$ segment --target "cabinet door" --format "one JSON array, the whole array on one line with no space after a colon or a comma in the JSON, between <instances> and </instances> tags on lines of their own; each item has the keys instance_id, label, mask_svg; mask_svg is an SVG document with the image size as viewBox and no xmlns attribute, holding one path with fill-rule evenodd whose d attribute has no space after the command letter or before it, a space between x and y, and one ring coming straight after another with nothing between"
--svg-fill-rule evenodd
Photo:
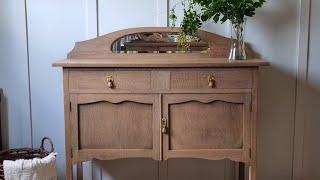
<instances>
[{"instance_id":1,"label":"cabinet door","mask_svg":"<svg viewBox=\"0 0 320 180\"><path fill-rule=\"evenodd\" d=\"M240 161L245 162L249 161L250 151L250 137L251 131L250 118L251 94L186 94L182 95L174 94L169 95L164 95L163 100L163 120L167 121L167 133L163 133L163 157L165 160L169 158L200 158L213 160L228 159L235 161Z\"/></svg>"},{"instance_id":2,"label":"cabinet door","mask_svg":"<svg viewBox=\"0 0 320 180\"><path fill-rule=\"evenodd\" d=\"M141 157L152 158L156 160L160 160L160 117L160 97L155 95L115 94L79 94L77 95L71 95L71 129L73 160L76 162L81 162L93 159L107 160L134 157Z\"/></svg>"}]
</instances>

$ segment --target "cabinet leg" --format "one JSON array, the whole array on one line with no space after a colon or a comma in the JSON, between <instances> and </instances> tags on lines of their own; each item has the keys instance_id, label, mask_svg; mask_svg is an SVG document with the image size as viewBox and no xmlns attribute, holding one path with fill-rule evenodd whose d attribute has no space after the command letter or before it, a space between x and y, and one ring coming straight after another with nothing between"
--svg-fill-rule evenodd
<instances>
[{"instance_id":1,"label":"cabinet leg","mask_svg":"<svg viewBox=\"0 0 320 180\"><path fill-rule=\"evenodd\" d=\"M249 180L256 180L256 175L257 177L256 173L257 167L256 163L252 163L249 167Z\"/></svg>"},{"instance_id":2,"label":"cabinet leg","mask_svg":"<svg viewBox=\"0 0 320 180\"><path fill-rule=\"evenodd\" d=\"M239 162L239 170L238 179L240 180L244 180L245 178L245 164L243 162Z\"/></svg>"},{"instance_id":3,"label":"cabinet leg","mask_svg":"<svg viewBox=\"0 0 320 180\"><path fill-rule=\"evenodd\" d=\"M66 165L66 180L73 180L73 163L72 165L71 159L67 158Z\"/></svg>"},{"instance_id":4,"label":"cabinet leg","mask_svg":"<svg viewBox=\"0 0 320 180\"><path fill-rule=\"evenodd\" d=\"M77 163L77 180L83 180L83 167L82 163Z\"/></svg>"}]
</instances>

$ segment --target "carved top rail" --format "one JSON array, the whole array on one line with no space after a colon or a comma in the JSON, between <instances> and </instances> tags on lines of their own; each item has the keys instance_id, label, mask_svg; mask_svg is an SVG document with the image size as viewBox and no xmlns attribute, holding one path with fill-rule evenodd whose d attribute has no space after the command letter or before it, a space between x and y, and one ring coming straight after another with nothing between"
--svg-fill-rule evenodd
<instances>
[{"instance_id":1,"label":"carved top rail","mask_svg":"<svg viewBox=\"0 0 320 180\"><path fill-rule=\"evenodd\" d=\"M68 55L68 59L102 59L116 57L121 57L126 56L123 54L129 54L132 56L140 56L135 54L144 53L143 56L150 56L150 52L152 57L156 56L184 56L187 54L188 56L205 57L224 58L228 57L230 48L230 43L229 39L222 36L201 30L198 30L197 34L197 38L190 43L190 48L191 52L184 52L179 49L177 37L180 30L179 28L155 27L148 27L144 28L135 28L122 30L98 37L98 38L76 43L75 47ZM248 53L251 58L253 57L253 53L251 49L247 49ZM153 54L157 52L157 55ZM169 52L172 55L168 55Z\"/></svg>"},{"instance_id":2,"label":"carved top rail","mask_svg":"<svg viewBox=\"0 0 320 180\"><path fill-rule=\"evenodd\" d=\"M180 28L154 27L146 27L144 28L136 28L121 30L89 40L81 42L77 42L74 48L68 55L68 59L56 62L52 66L69 67L125 67L129 68L136 67L144 67L148 68L161 67L253 67L270 65L268 62L256 59L252 59L255 53L249 48L247 48L247 56L252 60L246 61L228 61L230 46L230 40L225 37L201 30L198 30L196 39L190 43L190 51L186 52L181 51L178 46L177 37L180 31Z\"/></svg>"}]
</instances>

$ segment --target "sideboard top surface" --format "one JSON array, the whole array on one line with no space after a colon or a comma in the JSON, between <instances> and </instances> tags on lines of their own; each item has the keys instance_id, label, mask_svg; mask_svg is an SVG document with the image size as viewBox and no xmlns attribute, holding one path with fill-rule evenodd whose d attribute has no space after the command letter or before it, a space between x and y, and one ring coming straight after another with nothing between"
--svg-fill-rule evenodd
<instances>
[{"instance_id":1,"label":"sideboard top surface","mask_svg":"<svg viewBox=\"0 0 320 180\"><path fill-rule=\"evenodd\" d=\"M53 65L54 67L77 68L77 67L88 68L102 67L107 68L111 67L116 68L187 68L196 67L200 68L231 67L252 67L267 66L270 64L265 61L256 59L241 61L231 61L227 59L219 58L199 58L195 59L191 58L161 58L147 59L142 57L140 58L132 58L110 59L69 59L55 62Z\"/></svg>"}]
</instances>

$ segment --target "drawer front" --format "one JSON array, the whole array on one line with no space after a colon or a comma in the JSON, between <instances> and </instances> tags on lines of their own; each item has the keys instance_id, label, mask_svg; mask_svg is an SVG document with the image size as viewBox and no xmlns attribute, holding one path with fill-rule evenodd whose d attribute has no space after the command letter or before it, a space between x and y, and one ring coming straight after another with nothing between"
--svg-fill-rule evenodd
<instances>
[{"instance_id":1,"label":"drawer front","mask_svg":"<svg viewBox=\"0 0 320 180\"><path fill-rule=\"evenodd\" d=\"M69 86L70 90L96 90L107 91L128 90L132 91L137 90L151 90L151 71L102 71L104 70L99 71L95 71L85 70L83 71L79 70L73 70L69 72Z\"/></svg>"},{"instance_id":2,"label":"drawer front","mask_svg":"<svg viewBox=\"0 0 320 180\"><path fill-rule=\"evenodd\" d=\"M171 72L170 77L170 89L174 90L191 89L197 89L201 90L208 89L248 89L252 88L253 74L251 70L200 70L191 71L175 71Z\"/></svg>"}]
</instances>

